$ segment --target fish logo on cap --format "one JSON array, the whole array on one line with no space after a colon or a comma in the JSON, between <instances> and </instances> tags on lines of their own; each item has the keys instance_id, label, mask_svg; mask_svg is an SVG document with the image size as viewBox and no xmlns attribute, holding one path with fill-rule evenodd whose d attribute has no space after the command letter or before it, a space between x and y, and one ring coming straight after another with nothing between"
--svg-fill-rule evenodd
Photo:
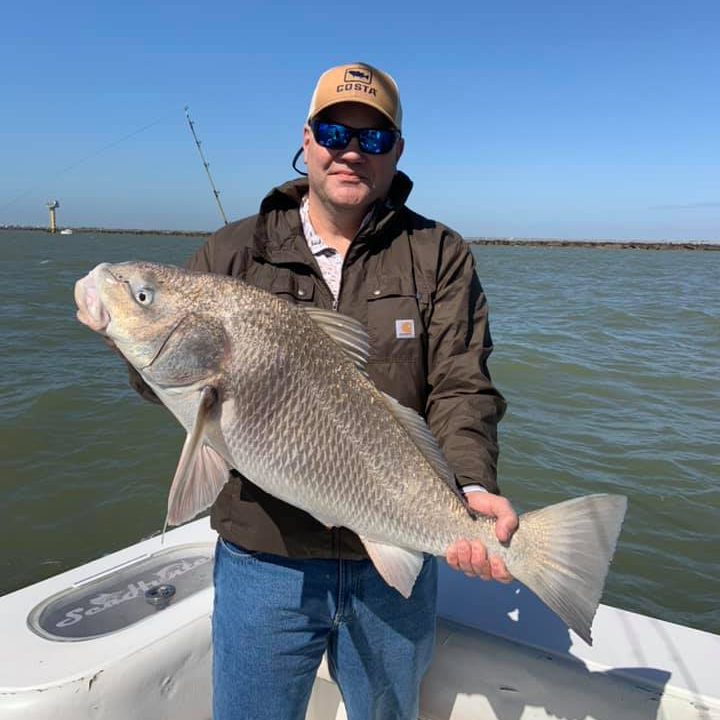
<instances>
[{"instance_id":1,"label":"fish logo on cap","mask_svg":"<svg viewBox=\"0 0 720 720\"><path fill-rule=\"evenodd\" d=\"M345 73L345 83L356 82L361 82L367 84L372 84L372 72L363 68L357 67L353 68L348 68Z\"/></svg>"}]
</instances>

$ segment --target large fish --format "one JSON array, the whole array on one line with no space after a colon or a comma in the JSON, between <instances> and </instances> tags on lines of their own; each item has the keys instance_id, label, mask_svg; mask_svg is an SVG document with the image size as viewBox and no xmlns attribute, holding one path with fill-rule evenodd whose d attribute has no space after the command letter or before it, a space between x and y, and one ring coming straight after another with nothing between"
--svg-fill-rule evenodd
<instances>
[{"instance_id":1,"label":"large fish","mask_svg":"<svg viewBox=\"0 0 720 720\"><path fill-rule=\"evenodd\" d=\"M167 523L175 525L192 518L213 502L227 479L229 468L235 468L269 493L310 513L327 526L345 526L358 534L381 576L407 598L422 564L422 553L444 556L447 547L459 537L480 538L490 553L500 555L513 575L532 590L589 644L592 624L627 505L624 496L598 494L579 498L523 514L511 541L504 546L496 538L493 520L473 514L456 490L453 474L423 419L376 388L364 371L370 346L366 332L359 322L330 311L300 308L234 278L185 271L175 267L142 262L99 265L74 287L80 322L109 337L188 432L169 495Z\"/></svg>"}]
</instances>

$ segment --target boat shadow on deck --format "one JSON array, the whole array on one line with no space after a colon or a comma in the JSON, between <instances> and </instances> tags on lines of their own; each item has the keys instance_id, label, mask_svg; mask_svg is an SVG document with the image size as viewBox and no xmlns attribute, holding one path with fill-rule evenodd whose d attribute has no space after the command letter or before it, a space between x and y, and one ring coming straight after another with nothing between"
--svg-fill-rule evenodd
<instances>
[{"instance_id":1,"label":"boat shadow on deck","mask_svg":"<svg viewBox=\"0 0 720 720\"><path fill-rule=\"evenodd\" d=\"M528 708L546 712L532 717L557 717L569 720L592 718L599 720L656 720L665 687L672 675L668 670L648 665L621 667L611 663L612 658L643 658L641 643L629 627L611 637L603 637L603 626L597 621L594 626L594 647L590 648L569 631L565 624L527 588L518 582L506 585L469 579L442 564L438 601L439 623L435 656L422 688L421 717L442 720L471 717L520 720ZM603 651L613 645L611 655Z\"/></svg>"}]
</instances>

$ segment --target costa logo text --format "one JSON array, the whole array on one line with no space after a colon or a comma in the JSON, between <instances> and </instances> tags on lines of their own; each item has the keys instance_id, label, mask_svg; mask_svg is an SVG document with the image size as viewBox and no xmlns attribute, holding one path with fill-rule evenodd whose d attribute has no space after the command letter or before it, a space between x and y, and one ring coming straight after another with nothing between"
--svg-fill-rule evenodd
<instances>
[{"instance_id":1,"label":"costa logo text","mask_svg":"<svg viewBox=\"0 0 720 720\"><path fill-rule=\"evenodd\" d=\"M373 96L377 95L376 89L372 87L358 83L345 83L337 86L336 91L337 93L353 91L361 91Z\"/></svg>"}]
</instances>

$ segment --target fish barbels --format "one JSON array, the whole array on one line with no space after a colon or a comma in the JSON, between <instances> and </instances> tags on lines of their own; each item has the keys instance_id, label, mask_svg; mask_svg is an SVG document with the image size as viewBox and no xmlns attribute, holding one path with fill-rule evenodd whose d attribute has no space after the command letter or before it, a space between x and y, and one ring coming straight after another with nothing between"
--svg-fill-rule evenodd
<instances>
[{"instance_id":1,"label":"fish barbels","mask_svg":"<svg viewBox=\"0 0 720 720\"><path fill-rule=\"evenodd\" d=\"M174 525L190 519L213 503L233 467L269 493L308 512L325 525L347 527L357 533L382 577L407 598L411 592L425 552L444 557L447 546L460 537L482 539L490 553L502 555L510 572L530 588L587 641L626 509L624 496L594 495L574 499L521 515L519 527L506 547L497 541L492 520L473 515L457 491L454 476L423 418L377 389L367 376L366 366L370 348L366 331L356 320L315 308L303 309L234 278L186 271L170 266L141 262L100 265L75 285L78 320L108 337L188 431L169 495L167 523Z\"/></svg>"}]
</instances>

